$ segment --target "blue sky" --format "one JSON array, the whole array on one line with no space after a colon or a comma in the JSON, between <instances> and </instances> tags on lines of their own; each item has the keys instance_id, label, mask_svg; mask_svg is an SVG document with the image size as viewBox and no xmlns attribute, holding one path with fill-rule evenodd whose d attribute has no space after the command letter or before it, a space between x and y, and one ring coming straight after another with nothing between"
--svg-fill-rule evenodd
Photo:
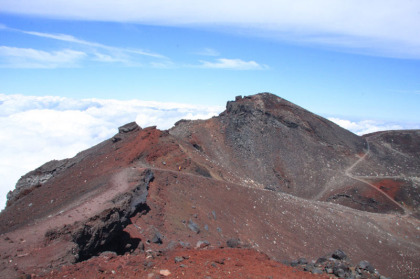
<instances>
[{"instance_id":1,"label":"blue sky","mask_svg":"<svg viewBox=\"0 0 420 279\"><path fill-rule=\"evenodd\" d=\"M88 15L78 17L70 12L63 16L59 3L50 8L49 14L42 14L34 8L29 11L20 8L25 1L1 1L11 11L1 12L0 25L0 92L4 94L43 95L64 96L78 98L95 98L136 99L201 104L222 105L236 95L246 95L266 91L274 93L317 113L357 119L375 119L414 122L420 119L420 110L415 106L420 103L420 50L413 53L412 47L404 46L406 38L389 38L385 35L379 38L368 37L363 31L366 27L361 25L360 30L330 30L323 26L314 31L308 26L300 26L298 20L285 23L286 27L270 30L271 26L259 28L254 22L248 22L229 10L233 15L239 17L235 23L224 23L225 17L218 22L209 22L207 18L195 23L169 22L176 14L185 15L174 8L163 15L156 15L156 19L135 19L125 22L124 17L129 11L122 11L121 19L112 17L105 12L97 19ZM401 27L414 29L413 34L420 36L420 22L416 21ZM384 23L371 32L384 33L389 26ZM319 23L322 19L311 13L312 18L306 25ZM291 31L300 27L303 31L289 32L284 30L289 24ZM420 49L419 39L412 39L411 45L416 45ZM381 42L379 47L373 43L365 42L374 39ZM283 24L269 19L265 24ZM140 9L142 5L140 0L135 9ZM373 25L369 20L373 20L369 18L363 23ZM30 1L37 3L42 7L43 1ZM81 4L72 9L85 7ZM397 29L389 32L402 32ZM353 1L356 6L359 1Z\"/></svg>"},{"instance_id":2,"label":"blue sky","mask_svg":"<svg viewBox=\"0 0 420 279\"><path fill-rule=\"evenodd\" d=\"M227 101L238 95L248 95L260 92L271 92L332 120L358 134L387 129L420 128L420 2L407 0L349 0L343 1L327 0L311 1L307 0L215 1L205 3L189 0L168 1L114 0L93 1L0 0L0 128L9 134L0 138L3 151L0 160L1 172L5 175L16 169L15 173L1 189L11 189L18 176L48 160L72 156L77 152L112 135L118 125L134 120L143 125L156 125L160 128L168 128L179 118L204 118L220 113ZM32 158L22 168L10 158L14 154ZM63 126L50 118L61 119L67 123L67 131L56 127ZM31 139L39 144L28 150L24 139ZM87 131L81 136L70 128ZM19 143L8 144L13 138L20 137ZM110 107L120 108L118 112L109 112ZM102 103L115 102L113 107ZM140 105L137 101L150 101ZM77 135L72 143L72 134Z\"/></svg>"}]
</instances>

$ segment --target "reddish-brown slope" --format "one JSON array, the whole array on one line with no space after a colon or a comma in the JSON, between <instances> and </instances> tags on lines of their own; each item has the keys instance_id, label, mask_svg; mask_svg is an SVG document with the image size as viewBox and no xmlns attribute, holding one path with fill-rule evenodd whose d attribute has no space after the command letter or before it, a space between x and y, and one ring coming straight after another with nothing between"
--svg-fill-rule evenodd
<instances>
[{"instance_id":1,"label":"reddish-brown slope","mask_svg":"<svg viewBox=\"0 0 420 279\"><path fill-rule=\"evenodd\" d=\"M9 278L22 272L41 274L64 265L87 259L107 250L123 253L143 254L142 247L155 253L160 250L170 250L179 245L195 247L199 241L206 241L216 248L232 238L239 238L244 245L263 252L276 260L289 260L304 256L312 260L337 248L345 250L354 262L364 259L368 260L383 274L398 278L418 278L419 274L419 221L408 214L376 214L352 209L368 210L351 202L335 200L349 207L314 200L326 200L345 191L357 190L362 199L373 198L382 204L376 212L401 212L401 208L381 188L376 187L367 171L375 170L384 158L393 158L404 163L400 168L400 175L406 175L404 166L408 166L410 177L416 183L413 173L415 160L401 150L389 157L386 152L387 147L369 138L368 142L347 131L284 100L269 94L258 94L229 103L227 110L219 116L205 121L182 121L169 131L162 131L152 128L141 129L133 123L121 128L115 137L79 154L74 158L48 164L22 178L18 188L10 197L8 207L0 215L0 272ZM384 166L392 167L387 161Z\"/></svg>"},{"instance_id":2,"label":"reddish-brown slope","mask_svg":"<svg viewBox=\"0 0 420 279\"><path fill-rule=\"evenodd\" d=\"M316 275L308 272L304 272L269 259L266 255L259 253L254 250L244 249L178 249L164 253L159 253L151 257L147 258L143 255L131 255L116 257L110 253L72 266L65 267L58 271L53 272L40 278L50 279L61 278L122 278L126 279L133 278L228 278L253 278L257 279L276 278L281 279L330 278L330 276L324 275Z\"/></svg>"},{"instance_id":3,"label":"reddish-brown slope","mask_svg":"<svg viewBox=\"0 0 420 279\"><path fill-rule=\"evenodd\" d=\"M72 159L55 162L53 167L49 167L48 172L54 173L52 177L46 181L26 190L27 195L21 195L19 190L15 190L17 198L9 199L8 205L0 216L0 232L5 232L14 229L38 219L44 218L59 211L67 206L71 207L76 203L86 200L102 191L106 190L113 175L129 165L141 156L150 161L149 153L159 148L161 154L174 148L171 144L159 139L165 134L156 128L139 129L138 127L129 134L121 133L116 136L119 140L116 142L108 140L92 148L82 152ZM34 171L21 178L20 183L40 175L44 167L40 167L40 171Z\"/></svg>"},{"instance_id":4,"label":"reddish-brown slope","mask_svg":"<svg viewBox=\"0 0 420 279\"><path fill-rule=\"evenodd\" d=\"M156 171L156 178L152 184L154 188L150 191L151 216L139 219L138 227L145 227L144 222L153 223L153 208L156 203L156 212L163 212L163 217L155 225L168 241L181 241L194 246L196 242L206 240L213 244L222 243L231 238L238 238L251 247L265 252L271 257L280 260L291 260L303 256L313 259L339 247L348 252L351 259L356 262L368 258L381 273L398 278L397 274L409 276L418 271L409 270L402 266L416 265L420 256L416 228L417 221L390 215L369 214L322 202L311 202L283 194L275 194L271 191L244 187L236 184L215 181L207 178L179 173L166 176ZM187 228L190 219L200 227L200 233L196 233ZM401 271L393 271L396 266L390 266L390 262L401 264ZM392 236L388 235L389 230L393 232ZM154 189L160 194L155 195ZM404 232L398 231L404 227Z\"/></svg>"}]
</instances>

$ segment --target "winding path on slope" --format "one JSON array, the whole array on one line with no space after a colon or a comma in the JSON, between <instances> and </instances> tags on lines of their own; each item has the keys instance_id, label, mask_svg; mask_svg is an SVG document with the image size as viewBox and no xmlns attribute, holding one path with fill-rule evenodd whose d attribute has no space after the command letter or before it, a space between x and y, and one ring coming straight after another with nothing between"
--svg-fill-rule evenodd
<instances>
[{"instance_id":1,"label":"winding path on slope","mask_svg":"<svg viewBox=\"0 0 420 279\"><path fill-rule=\"evenodd\" d=\"M404 215L408 215L409 211L393 199L393 198L383 191L374 186L373 184L364 179L365 178L371 178L368 176L356 176L352 174L351 173L352 170L359 164L364 161L366 157L370 154L370 146L369 141L370 140L366 139L367 147L367 151L353 164L348 168L345 171L345 175L350 178L356 180L365 184L369 187L370 187L379 192L383 195L393 203L403 210L404 214ZM374 178L386 178L382 176L374 176L376 177L371 177Z\"/></svg>"}]
</instances>

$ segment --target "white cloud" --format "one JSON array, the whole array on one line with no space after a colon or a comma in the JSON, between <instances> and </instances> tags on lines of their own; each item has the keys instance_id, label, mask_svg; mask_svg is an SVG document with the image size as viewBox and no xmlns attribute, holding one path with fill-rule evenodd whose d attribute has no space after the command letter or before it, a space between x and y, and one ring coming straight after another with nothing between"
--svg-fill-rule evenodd
<instances>
[{"instance_id":1,"label":"white cloud","mask_svg":"<svg viewBox=\"0 0 420 279\"><path fill-rule=\"evenodd\" d=\"M17 29L13 29L13 30L34 36L43 37L51 39L69 42L77 44L84 45L96 48L107 50L117 55L123 53L128 53L147 56L158 58L165 58L163 55L138 49L119 48L98 43L84 40L75 37L71 35L63 34L55 34L38 32L30 31L26 31Z\"/></svg>"},{"instance_id":2,"label":"white cloud","mask_svg":"<svg viewBox=\"0 0 420 279\"><path fill-rule=\"evenodd\" d=\"M346 129L358 135L362 135L379 131L393 130L410 129L420 129L420 124L394 123L387 122L375 120L349 121L345 119L330 117L329 120Z\"/></svg>"},{"instance_id":3,"label":"white cloud","mask_svg":"<svg viewBox=\"0 0 420 279\"><path fill-rule=\"evenodd\" d=\"M215 107L168 103L150 102L135 100L126 101L95 99L86 99L80 100L61 97L46 96L42 97L0 94L0 154L0 209L5 205L7 192L13 188L20 176L50 160L67 158L108 138L117 133L117 128L124 124L135 120L142 127L156 125L161 129L168 129L177 121L183 118L187 119L208 118L222 112L222 107Z\"/></svg>"},{"instance_id":4,"label":"white cloud","mask_svg":"<svg viewBox=\"0 0 420 279\"><path fill-rule=\"evenodd\" d=\"M88 58L93 61L105 63L120 63L126 66L142 66L147 64L138 62L140 60L139 56L145 58L156 60L148 64L153 66L153 63L161 65L171 63L170 59L160 54L136 48L127 48L110 46L95 42L85 40L66 34L57 34L29 31L13 28L2 25L5 30L22 33L28 35L66 42L71 48L82 49L79 51L68 49L57 51L49 51L37 50L29 48L21 48L5 46L0 47L0 60L3 55L1 67L18 68L46 68L73 67L80 64L72 63L73 62L80 62L83 57L85 62ZM67 59L69 61L60 61ZM70 61L72 57L74 61Z\"/></svg>"},{"instance_id":5,"label":"white cloud","mask_svg":"<svg viewBox=\"0 0 420 279\"><path fill-rule=\"evenodd\" d=\"M419 32L420 20L420 1L406 0L344 0L340 1L332 0L280 0L242 1L236 0L226 1L216 0L211 2L187 0L170 1L162 0L147 1L143 0L134 1L130 0L100 0L84 1L80 0L66 1L34 0L2 0L2 11L4 12L70 19L133 22L158 25L197 26L203 26L207 28L234 29L250 33L257 36L266 36L303 43L314 43L335 48L377 55L383 55L397 57L420 58L420 36Z\"/></svg>"},{"instance_id":6,"label":"white cloud","mask_svg":"<svg viewBox=\"0 0 420 279\"><path fill-rule=\"evenodd\" d=\"M46 51L38 50L30 48L21 48L5 46L0 46L0 67L27 68L50 68L69 67L73 67L77 66L80 60L87 56L84 52L67 49L59 51L54 51L50 52Z\"/></svg>"},{"instance_id":7,"label":"white cloud","mask_svg":"<svg viewBox=\"0 0 420 279\"><path fill-rule=\"evenodd\" d=\"M119 58L111 56L112 55L102 54L104 53L95 52L94 55L94 60L102 62L124 62L127 60Z\"/></svg>"},{"instance_id":8,"label":"white cloud","mask_svg":"<svg viewBox=\"0 0 420 279\"><path fill-rule=\"evenodd\" d=\"M6 29L34 36L68 42L72 44L80 45L89 47L82 52L67 49L62 51L49 52L45 51L31 49L0 46L0 60L3 55L3 62L0 67L25 68L51 68L76 66L76 60L80 61L82 57L86 58L90 56L90 60L107 63L121 63L127 66L141 66L148 65L154 68L166 69L180 67L173 63L170 59L160 54L149 52L139 49L119 48L77 38L71 35L65 34L56 34L28 31L6 27ZM244 61L240 59L235 59L219 58L216 62L202 61L198 68L226 69L241 70L253 70L268 69L267 65L261 65L254 61ZM218 52L211 48L205 48L195 54L206 56L219 56ZM147 56L155 59L146 63L139 63L135 57L136 55ZM72 54L74 62L70 60ZM66 57L68 61L59 61L65 59Z\"/></svg>"},{"instance_id":9,"label":"white cloud","mask_svg":"<svg viewBox=\"0 0 420 279\"><path fill-rule=\"evenodd\" d=\"M239 59L235 59L219 58L221 59L216 59L216 62L202 61L201 59L201 65L199 66L200 68L217 69L221 69L242 70L259 70L266 69L269 67L265 65L261 65L254 61L246 61Z\"/></svg>"}]
</instances>

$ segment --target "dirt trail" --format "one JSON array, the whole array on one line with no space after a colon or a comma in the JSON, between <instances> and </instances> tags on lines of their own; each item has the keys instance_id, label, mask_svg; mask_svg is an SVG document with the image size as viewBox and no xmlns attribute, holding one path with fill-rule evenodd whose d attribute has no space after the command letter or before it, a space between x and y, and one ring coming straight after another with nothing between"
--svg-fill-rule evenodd
<instances>
[{"instance_id":1,"label":"dirt trail","mask_svg":"<svg viewBox=\"0 0 420 279\"><path fill-rule=\"evenodd\" d=\"M379 189L369 182L364 179L365 178L370 178L369 176L356 176L351 173L352 170L359 164L364 161L366 157L370 154L370 145L368 139L366 139L367 147L367 151L353 164L348 168L345 171L345 175L350 178L358 181L363 183L382 194L384 196L388 199L393 203L403 210L404 214L404 215L408 215L410 212L400 204L397 202L390 196L386 193L380 189ZM376 178L374 179L380 178L385 178L380 176L376 176L371 178Z\"/></svg>"},{"instance_id":2,"label":"dirt trail","mask_svg":"<svg viewBox=\"0 0 420 279\"><path fill-rule=\"evenodd\" d=\"M383 178L398 178L400 177L378 176L357 176L352 174L352 170L358 165L364 161L370 154L370 145L368 139L366 139L367 147L366 151L363 155L344 171L344 175L354 180L356 180L364 184L378 192L382 195L384 196L394 204L403 210L405 216L406 215L410 214L410 211L397 202L390 196L385 192L380 189L379 189L372 184L366 179L371 179L376 178L374 179ZM332 186L330 187L327 186L314 197L313 200L319 200Z\"/></svg>"},{"instance_id":3,"label":"dirt trail","mask_svg":"<svg viewBox=\"0 0 420 279\"><path fill-rule=\"evenodd\" d=\"M59 209L55 213L40 219L34 221L18 229L11 232L4 233L1 237L9 239L9 241L3 241L0 246L0 253L7 261L0 261L0 268L4 268L11 265L17 265L22 268L34 268L42 263L42 261L48 258L48 261L56 260L64 256L68 248L65 242L58 243L62 255L52 255L51 252L55 250L47 246L43 245L45 236L48 231L52 229L64 227L89 218L94 216L110 206L111 200L120 193L129 191L130 187L128 180L131 170L140 173L145 169L135 168L137 169L126 168L112 176L108 187L99 191L95 191L80 197L66 207ZM16 254L16 243L19 243L19 250Z\"/></svg>"}]
</instances>

